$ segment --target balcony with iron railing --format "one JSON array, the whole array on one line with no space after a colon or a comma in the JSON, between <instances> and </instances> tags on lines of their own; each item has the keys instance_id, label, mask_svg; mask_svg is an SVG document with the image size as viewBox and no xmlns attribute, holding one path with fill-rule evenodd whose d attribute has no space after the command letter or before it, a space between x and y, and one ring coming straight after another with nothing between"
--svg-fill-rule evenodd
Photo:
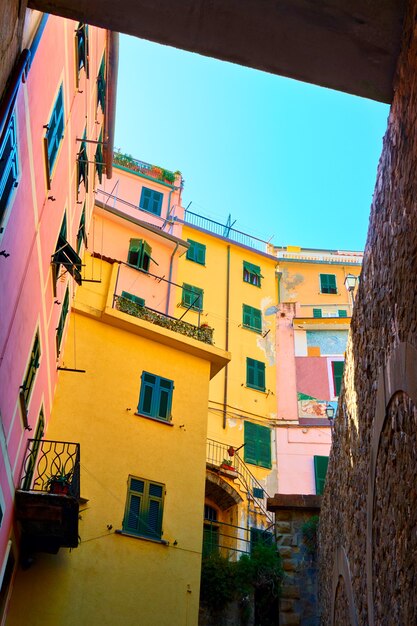
<instances>
[{"instance_id":1,"label":"balcony with iron railing","mask_svg":"<svg viewBox=\"0 0 417 626\"><path fill-rule=\"evenodd\" d=\"M16 518L20 524L22 532L22 549L27 552L40 552L57 553L60 547L78 547L78 525L80 490L80 447L78 443L35 439L29 439L24 457L20 482L16 492Z\"/></svg>"},{"instance_id":2,"label":"balcony with iron railing","mask_svg":"<svg viewBox=\"0 0 417 626\"><path fill-rule=\"evenodd\" d=\"M232 223L230 214L225 224L216 221L209 218L186 209L184 215L184 220L177 218L175 219L184 224L190 224L200 229L230 240L249 248L251 248L261 252L270 254L269 246L270 242L236 229L232 227L235 222Z\"/></svg>"},{"instance_id":3,"label":"balcony with iron railing","mask_svg":"<svg viewBox=\"0 0 417 626\"><path fill-rule=\"evenodd\" d=\"M239 488L245 495L249 503L253 505L253 513L259 513L266 518L268 524L273 524L273 515L267 509L267 498L270 497L263 486L251 472L246 464L232 446L211 439L207 439L206 456L206 463L208 468L222 474L227 478L236 482Z\"/></svg>"},{"instance_id":4,"label":"balcony with iron railing","mask_svg":"<svg viewBox=\"0 0 417 626\"><path fill-rule=\"evenodd\" d=\"M238 560L242 555L251 553L255 545L264 545L271 546L275 545L274 523L264 529L239 526L215 520L204 519L203 532L203 558L216 554L233 561Z\"/></svg>"}]
</instances>

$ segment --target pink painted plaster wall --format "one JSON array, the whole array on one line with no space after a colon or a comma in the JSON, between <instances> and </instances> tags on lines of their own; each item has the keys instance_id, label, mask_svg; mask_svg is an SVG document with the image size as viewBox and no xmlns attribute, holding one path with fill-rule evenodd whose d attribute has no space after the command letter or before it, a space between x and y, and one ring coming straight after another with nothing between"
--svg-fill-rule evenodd
<instances>
[{"instance_id":1,"label":"pink painted plaster wall","mask_svg":"<svg viewBox=\"0 0 417 626\"><path fill-rule=\"evenodd\" d=\"M328 456L330 452L331 442L330 428L324 427L320 428L314 427L280 427L276 429L277 437L278 492L282 494L316 494L314 467L314 456Z\"/></svg>"},{"instance_id":2,"label":"pink painted plaster wall","mask_svg":"<svg viewBox=\"0 0 417 626\"><path fill-rule=\"evenodd\" d=\"M297 391L314 397L321 400L328 400L333 399L333 393L331 393L329 385L329 379L327 362L327 358L323 357L296 357L295 361L297 381Z\"/></svg>"},{"instance_id":3,"label":"pink painted plaster wall","mask_svg":"<svg viewBox=\"0 0 417 626\"><path fill-rule=\"evenodd\" d=\"M278 305L277 318L276 341L276 353L277 357L276 361L277 383L277 413L278 419L289 420L298 420L297 389L297 383L295 358L293 319L296 313L296 307L295 303L283 303Z\"/></svg>"},{"instance_id":4,"label":"pink painted plaster wall","mask_svg":"<svg viewBox=\"0 0 417 626\"><path fill-rule=\"evenodd\" d=\"M68 273L58 281L56 299L52 289L51 256L54 252L65 211L67 216L67 240L75 248L82 209L85 201L88 223L92 210L95 181L94 168L90 165L90 187L87 195L82 184L78 194L76 156L80 146L76 140L87 127L87 138L97 139L103 122L103 115L96 105L96 78L105 46L106 32L100 29L89 28L89 48L90 80L86 79L85 70L81 70L78 90L75 85L75 36L76 22L49 16L41 39L25 82L20 84L15 109L17 124L17 144L19 167L18 187L9 204L0 237L1 246L10 256L0 260L0 319L0 390L1 434L0 484L5 516L0 529L0 568L11 531L14 488L18 485L27 438L34 434L41 406L48 421L58 374L57 366L60 362L56 350L56 330L61 313L64 294L68 283L71 294L75 286ZM64 134L53 171L51 189L47 189L44 149L45 126L49 120L61 82L64 90ZM31 431L25 431L19 403L19 393L28 365L36 330L39 331L41 350L39 366L28 404L28 421ZM88 147L89 160L94 160L95 145Z\"/></svg>"}]
</instances>

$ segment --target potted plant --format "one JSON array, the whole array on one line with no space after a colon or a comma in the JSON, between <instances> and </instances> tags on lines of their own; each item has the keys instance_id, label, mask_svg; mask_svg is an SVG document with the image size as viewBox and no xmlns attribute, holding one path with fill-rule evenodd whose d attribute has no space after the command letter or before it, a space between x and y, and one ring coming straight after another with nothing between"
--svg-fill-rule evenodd
<instances>
[{"instance_id":1,"label":"potted plant","mask_svg":"<svg viewBox=\"0 0 417 626\"><path fill-rule=\"evenodd\" d=\"M220 467L228 471L236 472L236 470L234 466L232 465L232 461L229 459L223 459L223 460Z\"/></svg>"},{"instance_id":2,"label":"potted plant","mask_svg":"<svg viewBox=\"0 0 417 626\"><path fill-rule=\"evenodd\" d=\"M47 489L50 493L64 495L69 495L70 487L71 473L67 474L62 467L58 473L50 476L47 481Z\"/></svg>"}]
</instances>

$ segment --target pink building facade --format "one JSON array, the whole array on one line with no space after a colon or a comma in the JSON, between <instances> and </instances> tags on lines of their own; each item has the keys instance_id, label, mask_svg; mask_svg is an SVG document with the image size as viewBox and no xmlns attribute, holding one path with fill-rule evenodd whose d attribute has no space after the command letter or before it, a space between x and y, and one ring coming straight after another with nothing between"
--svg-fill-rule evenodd
<instances>
[{"instance_id":1,"label":"pink building facade","mask_svg":"<svg viewBox=\"0 0 417 626\"><path fill-rule=\"evenodd\" d=\"M86 243L96 190L100 179L111 175L111 160L113 136L117 38L104 30L27 10L22 52L1 100L0 116L0 285L2 296L0 303L0 449L0 579L1 597L0 616L4 612L18 556L18 530L13 521L14 493L19 486L27 440L46 432L58 375L78 375L63 371L60 354L65 337L67 318L75 288L81 281L82 268L81 257Z\"/></svg>"}]
</instances>

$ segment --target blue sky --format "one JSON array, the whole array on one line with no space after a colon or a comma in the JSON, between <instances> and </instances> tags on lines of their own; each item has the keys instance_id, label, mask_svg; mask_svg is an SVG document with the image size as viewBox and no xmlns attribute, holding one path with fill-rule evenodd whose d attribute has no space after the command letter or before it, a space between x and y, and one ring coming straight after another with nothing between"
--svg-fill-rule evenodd
<instances>
[{"instance_id":1,"label":"blue sky","mask_svg":"<svg viewBox=\"0 0 417 626\"><path fill-rule=\"evenodd\" d=\"M121 36L115 147L139 159L173 170L180 170L185 180L183 204L193 210L223 223L231 213L236 228L282 245L358 250L364 247L377 166L389 110L389 106L352 96L125 36Z\"/></svg>"}]
</instances>

